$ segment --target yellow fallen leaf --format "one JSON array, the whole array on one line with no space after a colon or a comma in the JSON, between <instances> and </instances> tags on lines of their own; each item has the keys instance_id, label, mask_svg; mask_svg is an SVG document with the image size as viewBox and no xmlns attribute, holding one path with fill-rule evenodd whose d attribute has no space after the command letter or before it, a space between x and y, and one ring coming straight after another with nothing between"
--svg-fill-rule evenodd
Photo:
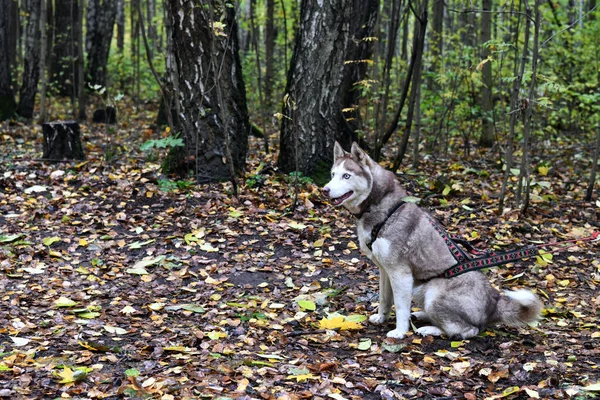
<instances>
[{"instance_id":1,"label":"yellow fallen leaf","mask_svg":"<svg viewBox=\"0 0 600 400\"><path fill-rule=\"evenodd\" d=\"M348 321L344 316L340 315L336 315L328 318L323 318L320 322L320 329L338 329L342 330L361 329L362 325L354 321Z\"/></svg>"},{"instance_id":2,"label":"yellow fallen leaf","mask_svg":"<svg viewBox=\"0 0 600 400\"><path fill-rule=\"evenodd\" d=\"M57 307L72 307L78 304L78 302L76 302L64 296L61 296L60 298L54 301L54 306Z\"/></svg>"},{"instance_id":3,"label":"yellow fallen leaf","mask_svg":"<svg viewBox=\"0 0 600 400\"><path fill-rule=\"evenodd\" d=\"M317 377L311 374L312 373L308 373L306 374L294 375L290 375L285 379L296 379L296 382L304 382L308 380L309 379L319 379L319 377Z\"/></svg>"},{"instance_id":4,"label":"yellow fallen leaf","mask_svg":"<svg viewBox=\"0 0 600 400\"><path fill-rule=\"evenodd\" d=\"M58 382L61 383L66 384L75 382L73 374L73 372L69 367L65 366L61 371L55 373L57 374L55 375L62 379Z\"/></svg>"}]
</instances>

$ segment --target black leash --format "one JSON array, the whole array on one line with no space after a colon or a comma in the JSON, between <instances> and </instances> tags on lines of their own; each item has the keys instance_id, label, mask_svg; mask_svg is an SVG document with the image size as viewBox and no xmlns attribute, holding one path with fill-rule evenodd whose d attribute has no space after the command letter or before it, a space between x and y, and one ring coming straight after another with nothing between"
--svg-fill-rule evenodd
<instances>
[{"instance_id":1,"label":"black leash","mask_svg":"<svg viewBox=\"0 0 600 400\"><path fill-rule=\"evenodd\" d=\"M391 216L400 208L407 203L405 201L401 201L393 207L388 213L388 214L385 219L381 222L373 226L371 233L371 238L369 242L367 244L367 248L372 251L372 245L377 239L379 233L382 228Z\"/></svg>"}]
</instances>

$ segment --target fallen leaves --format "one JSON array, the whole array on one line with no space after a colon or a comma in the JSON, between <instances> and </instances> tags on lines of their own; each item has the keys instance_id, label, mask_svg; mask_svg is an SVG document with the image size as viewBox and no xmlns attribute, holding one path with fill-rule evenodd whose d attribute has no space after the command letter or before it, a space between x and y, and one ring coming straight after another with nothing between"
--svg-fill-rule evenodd
<instances>
[{"instance_id":1,"label":"fallen leaves","mask_svg":"<svg viewBox=\"0 0 600 400\"><path fill-rule=\"evenodd\" d=\"M7 167L11 179L0 177L0 385L9 398L87 397L92 398L235 398L294 399L319 397L336 399L465 397L470 398L547 398L597 394L597 347L600 331L595 318L599 304L600 265L594 244L581 243L567 253L544 253L537 259L489 272L494 285L504 288L531 286L546 302L544 318L535 329L494 328L473 339L422 338L410 333L402 341L384 338L393 323L373 327L365 319L377 308L377 271L360 253L354 220L344 211L328 206L314 185L301 185L297 213L291 214L290 186L283 177L268 172L272 158L250 159L250 169L261 175L261 188L241 185L239 200L227 196L228 185L164 185L157 164L136 157L109 165L98 157L96 144L90 144L93 153L86 163L48 166L28 159ZM491 197L478 192L496 178L496 173L480 174L485 168L458 163L444 171L455 181L439 188L448 206L441 206L437 196L429 196L427 181L415 185L422 203L447 224L450 231L501 249L542 241L549 237L575 238L592 230L579 220L578 204L560 210L542 209L550 217L527 219L509 211L496 218ZM560 187L537 184L540 199L551 190L556 195ZM446 167L438 162L435 172Z\"/></svg>"}]
</instances>

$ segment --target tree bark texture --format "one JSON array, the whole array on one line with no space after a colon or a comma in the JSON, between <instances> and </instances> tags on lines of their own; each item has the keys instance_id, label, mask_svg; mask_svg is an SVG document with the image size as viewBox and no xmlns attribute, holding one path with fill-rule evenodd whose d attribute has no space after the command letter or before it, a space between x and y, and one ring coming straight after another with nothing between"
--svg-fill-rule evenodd
<instances>
[{"instance_id":1,"label":"tree bark texture","mask_svg":"<svg viewBox=\"0 0 600 400\"><path fill-rule=\"evenodd\" d=\"M482 132L480 137L479 144L484 147L491 147L494 143L494 129L493 114L492 91L493 78L492 75L492 63L490 61L483 63L482 72L482 81L483 85L481 93L482 127ZM492 0L482 0L481 28L480 35L480 45L482 49L481 54L482 61L487 59L490 54L490 48L485 44L491 40L492 8Z\"/></svg>"},{"instance_id":2,"label":"tree bark texture","mask_svg":"<svg viewBox=\"0 0 600 400\"><path fill-rule=\"evenodd\" d=\"M51 161L74 160L84 160L85 156L81 142L80 131L79 124L75 121L55 121L57 122L45 123L42 126L44 140L43 145L43 158Z\"/></svg>"},{"instance_id":3,"label":"tree bark texture","mask_svg":"<svg viewBox=\"0 0 600 400\"><path fill-rule=\"evenodd\" d=\"M228 1L201 1L199 5L197 0L167 0L167 6L171 30L172 58L176 65L171 70L176 72L172 84L179 89L175 92L180 112L178 129L185 141L185 154L195 159L195 171L198 182L205 183L213 181L235 180L234 174L244 168L248 145L248 136L250 129L246 99L246 95L238 52L237 29L235 21L235 6Z\"/></svg>"},{"instance_id":4,"label":"tree bark texture","mask_svg":"<svg viewBox=\"0 0 600 400\"><path fill-rule=\"evenodd\" d=\"M77 0L55 0L53 45L50 64L50 81L57 94L64 96L69 95L73 97L77 90L79 78L75 64L75 59L79 57L77 38L79 37L77 20L79 4Z\"/></svg>"},{"instance_id":5,"label":"tree bark texture","mask_svg":"<svg viewBox=\"0 0 600 400\"><path fill-rule=\"evenodd\" d=\"M20 11L18 2L13 0L7 3L7 8L3 8L2 12L8 14L8 33L6 45L8 46L8 55L9 63L14 67L16 67L18 57L20 53L18 47L18 43L20 36L20 20L19 15Z\"/></svg>"},{"instance_id":6,"label":"tree bark texture","mask_svg":"<svg viewBox=\"0 0 600 400\"><path fill-rule=\"evenodd\" d=\"M275 76L274 63L275 33L274 14L274 4L275 0L266 0L266 13L265 36L265 80L264 85L265 105L269 112L273 104L273 85Z\"/></svg>"},{"instance_id":7,"label":"tree bark texture","mask_svg":"<svg viewBox=\"0 0 600 400\"><path fill-rule=\"evenodd\" d=\"M346 55L350 34L351 19L354 18L353 8L354 0L303 0L301 6L301 14L285 92L287 100L283 107L283 116L280 137L280 152L278 163L281 170L286 173L297 171L309 176L315 177L327 174L333 158L333 147L335 140L342 131L345 123L341 105L341 84L344 74Z\"/></svg>"},{"instance_id":8,"label":"tree bark texture","mask_svg":"<svg viewBox=\"0 0 600 400\"><path fill-rule=\"evenodd\" d=\"M350 35L346 57L346 63L340 88L341 96L341 103L346 123L342 126L343 130L336 138L344 148L350 148L353 141L358 141L358 130L362 129L358 104L361 94L361 87L357 87L355 84L365 79L369 64L368 60L372 59L376 41L368 39L375 36L375 27L379 12L379 0L354 0L352 6L355 13L350 23Z\"/></svg>"},{"instance_id":9,"label":"tree bark texture","mask_svg":"<svg viewBox=\"0 0 600 400\"><path fill-rule=\"evenodd\" d=\"M40 93L39 118L38 122L42 123L46 122L46 96L48 79L47 78L46 60L48 59L47 55L48 43L48 26L47 28L48 6L45 0L40 0L40 19L39 23L40 31L40 57L39 64L40 86Z\"/></svg>"},{"instance_id":10,"label":"tree bark texture","mask_svg":"<svg viewBox=\"0 0 600 400\"><path fill-rule=\"evenodd\" d=\"M117 0L117 12L116 16L117 32L117 46L118 52L122 54L124 49L125 24L125 0Z\"/></svg>"},{"instance_id":11,"label":"tree bark texture","mask_svg":"<svg viewBox=\"0 0 600 400\"><path fill-rule=\"evenodd\" d=\"M441 58L443 54L443 29L445 0L434 0L432 7L432 16L431 39L431 69L434 74L440 75L442 71L440 69L443 64ZM430 89L435 90L437 88L434 76L431 76L428 80L428 85Z\"/></svg>"},{"instance_id":12,"label":"tree bark texture","mask_svg":"<svg viewBox=\"0 0 600 400\"><path fill-rule=\"evenodd\" d=\"M87 19L86 47L87 55L87 71L86 76L90 85L99 85L103 87L107 87L107 64L117 11L117 0L88 0Z\"/></svg>"},{"instance_id":13,"label":"tree bark texture","mask_svg":"<svg viewBox=\"0 0 600 400\"><path fill-rule=\"evenodd\" d=\"M1 121L11 118L14 114L16 107L16 105L13 91L11 87L11 73L10 69L8 40L9 32L9 14L6 12L0 12L0 121ZM12 1L13 0L0 0L0 6L2 10L8 10Z\"/></svg>"},{"instance_id":14,"label":"tree bark texture","mask_svg":"<svg viewBox=\"0 0 600 400\"><path fill-rule=\"evenodd\" d=\"M40 18L41 6L41 0L28 0L27 11L29 15L27 21L25 54L24 63L23 80L20 90L19 103L17 109L18 114L25 118L32 118L33 114L38 85L40 68L41 42Z\"/></svg>"}]
</instances>

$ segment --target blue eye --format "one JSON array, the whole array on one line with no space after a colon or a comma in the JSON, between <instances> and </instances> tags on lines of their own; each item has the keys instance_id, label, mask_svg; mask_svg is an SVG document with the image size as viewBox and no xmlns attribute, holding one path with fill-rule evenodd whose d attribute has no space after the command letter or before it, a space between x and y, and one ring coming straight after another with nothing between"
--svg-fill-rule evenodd
<instances>
[{"instance_id":1,"label":"blue eye","mask_svg":"<svg viewBox=\"0 0 600 400\"><path fill-rule=\"evenodd\" d=\"M344 180L345 179L349 179L351 176L351 175L347 173L343 175Z\"/></svg>"}]
</instances>

